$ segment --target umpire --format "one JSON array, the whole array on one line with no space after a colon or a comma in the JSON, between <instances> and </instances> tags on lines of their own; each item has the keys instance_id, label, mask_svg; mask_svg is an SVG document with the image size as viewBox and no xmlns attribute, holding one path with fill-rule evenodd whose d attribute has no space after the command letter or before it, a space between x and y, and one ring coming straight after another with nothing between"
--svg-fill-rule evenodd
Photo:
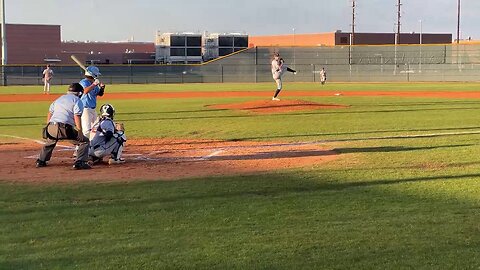
<instances>
[{"instance_id":1,"label":"umpire","mask_svg":"<svg viewBox=\"0 0 480 270\"><path fill-rule=\"evenodd\" d=\"M78 83L74 83L69 86L68 93L55 100L50 106L47 118L47 125L44 129L43 136L46 142L41 151L39 157L36 162L36 167L38 168L47 166L47 163L51 158L54 148L59 140L70 140L76 145L78 145L78 150L76 160L73 166L74 169L92 169L87 163L88 153L89 139L84 136L82 132L81 121L81 117L83 109L83 105L80 99L84 88Z\"/></svg>"}]
</instances>

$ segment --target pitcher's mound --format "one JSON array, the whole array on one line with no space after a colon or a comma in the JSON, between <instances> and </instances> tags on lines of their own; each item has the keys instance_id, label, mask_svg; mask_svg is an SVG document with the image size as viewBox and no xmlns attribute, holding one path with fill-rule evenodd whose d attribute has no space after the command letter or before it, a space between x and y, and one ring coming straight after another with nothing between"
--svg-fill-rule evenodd
<instances>
[{"instance_id":1,"label":"pitcher's mound","mask_svg":"<svg viewBox=\"0 0 480 270\"><path fill-rule=\"evenodd\" d=\"M298 111L314 110L323 109L336 109L345 108L349 107L344 105L330 104L321 104L313 102L300 100L282 100L278 101L266 100L257 100L255 101L250 101L241 103L225 104L208 105L208 107L218 109L229 109L236 110L249 111L254 113L265 114L280 113Z\"/></svg>"}]
</instances>

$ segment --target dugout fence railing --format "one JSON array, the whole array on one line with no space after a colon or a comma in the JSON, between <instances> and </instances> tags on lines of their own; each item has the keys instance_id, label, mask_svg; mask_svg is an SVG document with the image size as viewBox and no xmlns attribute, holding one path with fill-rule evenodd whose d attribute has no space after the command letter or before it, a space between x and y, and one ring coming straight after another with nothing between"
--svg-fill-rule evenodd
<instances>
[{"instance_id":1,"label":"dugout fence railing","mask_svg":"<svg viewBox=\"0 0 480 270\"><path fill-rule=\"evenodd\" d=\"M317 47L262 47L252 48L241 53L205 64L187 65L100 65L103 81L108 84L135 84L202 83L253 82L272 82L270 67L271 55L277 50L285 60L287 64L298 71L297 75L288 74L284 77L285 81L308 82L319 82L319 73L322 68L326 68L328 80L332 82L411 82L434 81L477 81L480 77L480 45L454 45L365 46L353 46ZM2 67L7 85L41 85L44 65L9 65ZM77 81L83 77L83 73L79 67L64 65L53 65L55 76L51 83L64 85Z\"/></svg>"}]
</instances>

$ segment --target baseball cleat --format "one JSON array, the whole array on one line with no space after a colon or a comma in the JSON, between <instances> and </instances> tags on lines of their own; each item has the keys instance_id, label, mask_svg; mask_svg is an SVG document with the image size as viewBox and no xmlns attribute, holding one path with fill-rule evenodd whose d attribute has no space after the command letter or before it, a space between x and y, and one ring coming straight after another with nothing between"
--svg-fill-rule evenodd
<instances>
[{"instance_id":1,"label":"baseball cleat","mask_svg":"<svg viewBox=\"0 0 480 270\"><path fill-rule=\"evenodd\" d=\"M36 162L36 168L46 167L47 165L48 164L44 161L38 160Z\"/></svg>"},{"instance_id":2,"label":"baseball cleat","mask_svg":"<svg viewBox=\"0 0 480 270\"><path fill-rule=\"evenodd\" d=\"M74 169L78 170L87 169L91 169L92 167L85 162L81 161L79 162L75 162L75 164L73 166Z\"/></svg>"},{"instance_id":3,"label":"baseball cleat","mask_svg":"<svg viewBox=\"0 0 480 270\"><path fill-rule=\"evenodd\" d=\"M110 158L108 162L109 164L110 165L121 164L125 163L125 159L119 158L120 159L116 159Z\"/></svg>"},{"instance_id":4,"label":"baseball cleat","mask_svg":"<svg viewBox=\"0 0 480 270\"><path fill-rule=\"evenodd\" d=\"M95 165L100 163L104 160L101 158L99 158L95 156L90 156L91 160L92 160L92 164Z\"/></svg>"},{"instance_id":5,"label":"baseball cleat","mask_svg":"<svg viewBox=\"0 0 480 270\"><path fill-rule=\"evenodd\" d=\"M298 74L297 73L297 71L293 72L294 75Z\"/></svg>"},{"instance_id":6,"label":"baseball cleat","mask_svg":"<svg viewBox=\"0 0 480 270\"><path fill-rule=\"evenodd\" d=\"M280 99L278 98L274 98L276 97L272 98L272 101L280 101Z\"/></svg>"}]
</instances>

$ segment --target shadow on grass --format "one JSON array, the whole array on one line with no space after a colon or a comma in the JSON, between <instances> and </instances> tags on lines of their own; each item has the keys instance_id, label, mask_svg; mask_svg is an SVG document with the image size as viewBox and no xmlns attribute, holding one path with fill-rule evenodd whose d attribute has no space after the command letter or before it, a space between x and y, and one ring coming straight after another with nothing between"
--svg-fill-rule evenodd
<instances>
[{"instance_id":1,"label":"shadow on grass","mask_svg":"<svg viewBox=\"0 0 480 270\"><path fill-rule=\"evenodd\" d=\"M449 175L425 175L416 177L365 179L350 181L335 179L323 174L305 178L288 171L289 173L231 177L175 182L147 182L128 184L40 187L8 187L9 192L0 195L0 202L9 203L9 207L1 211L1 215L12 222L5 222L1 229L9 249L2 259L0 268L13 269L42 267L46 269L59 268L88 268L93 266L111 268L120 264L124 268L140 268L146 266L189 268L200 265L226 269L239 268L254 268L259 265L269 265L273 268L348 268L354 265L367 269L380 265L384 268L420 267L427 263L434 268L445 266L453 248L456 252L456 268L466 268L477 250L471 236L477 228L474 220L458 219L459 200L425 198L404 194L394 189L373 189L380 186L436 181L454 181L480 177L480 173ZM38 244L31 244L28 240L42 238ZM461 206L474 207L473 203L466 203ZM465 245L467 238L473 245ZM404 248L412 244L416 248Z\"/></svg>"},{"instance_id":2,"label":"shadow on grass","mask_svg":"<svg viewBox=\"0 0 480 270\"><path fill-rule=\"evenodd\" d=\"M144 117L140 119L121 119L122 121L127 122L148 121L171 120L181 120L204 119L218 119L241 118L283 116L304 116L327 115L350 114L360 114L383 113L399 113L410 112L433 111L443 111L466 110L476 110L480 109L480 107L474 107L462 108L453 107L449 108L432 108L410 109L403 109L381 110L350 110L347 108L343 108L339 110L331 109L323 111L319 110L312 111L299 113L281 113L269 114L265 115L261 114L244 113L232 115L199 116L170 117L161 117L162 113L158 112L153 112L150 114L158 114L158 117ZM134 113L129 114L134 116ZM207 111L201 111L204 112L209 112Z\"/></svg>"},{"instance_id":3,"label":"shadow on grass","mask_svg":"<svg viewBox=\"0 0 480 270\"><path fill-rule=\"evenodd\" d=\"M336 148L332 150L340 154L355 153L372 153L376 152L380 153L391 152L402 152L417 151L430 150L446 148L450 148L465 147L471 146L474 144L462 144L460 145L448 145L438 146L416 147L409 147L397 146L375 147L369 147L347 148Z\"/></svg>"},{"instance_id":4,"label":"shadow on grass","mask_svg":"<svg viewBox=\"0 0 480 270\"><path fill-rule=\"evenodd\" d=\"M241 141L256 140L278 138L286 138L309 137L331 136L346 135L356 135L386 133L412 132L420 132L443 131L469 130L480 129L480 126L471 126L469 127L454 127L438 128L434 128L414 129L416 128L408 129L384 130L363 131L351 132L345 132L325 133L303 134L276 135L262 136L248 137L244 137L236 139L232 139L231 141ZM350 138L346 140L351 140Z\"/></svg>"}]
</instances>

